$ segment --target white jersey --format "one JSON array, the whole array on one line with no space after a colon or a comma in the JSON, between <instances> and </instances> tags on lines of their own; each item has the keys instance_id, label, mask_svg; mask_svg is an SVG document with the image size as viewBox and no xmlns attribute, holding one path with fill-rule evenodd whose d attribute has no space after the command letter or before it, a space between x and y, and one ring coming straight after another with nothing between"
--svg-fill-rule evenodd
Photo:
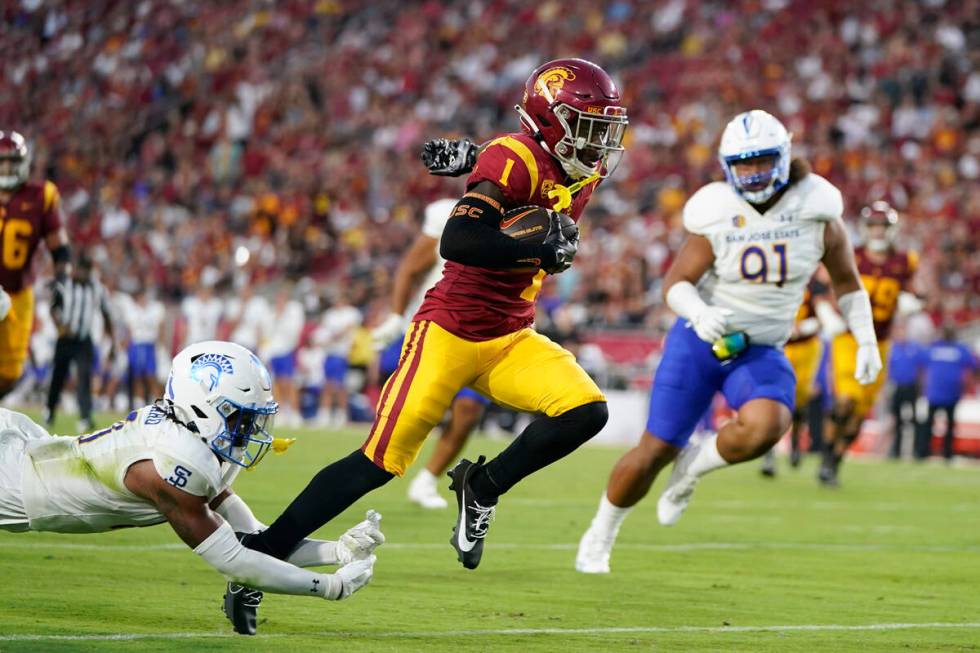
<instances>
[{"instance_id":1,"label":"white jersey","mask_svg":"<svg viewBox=\"0 0 980 653\"><path fill-rule=\"evenodd\" d=\"M702 187L686 203L683 214L684 226L691 233L703 236L710 241L715 257L713 266L698 283L701 296L707 303L731 309L734 314L729 320L730 329L747 333L751 342L782 347L788 338L806 286L824 255L824 229L827 222L842 219L843 203L840 191L824 178L812 173L789 187L773 207L761 215L725 182L715 182Z\"/></svg>"},{"instance_id":2,"label":"white jersey","mask_svg":"<svg viewBox=\"0 0 980 653\"><path fill-rule=\"evenodd\" d=\"M347 357L352 347L355 331L362 324L363 318L359 310L352 306L340 306L326 310L323 315L321 323L317 330L315 337L317 344L322 345L326 355Z\"/></svg>"},{"instance_id":3,"label":"white jersey","mask_svg":"<svg viewBox=\"0 0 980 653\"><path fill-rule=\"evenodd\" d=\"M129 333L130 340L134 343L140 344L151 343L156 344L160 337L160 331L166 315L164 305L160 302L149 298L143 305L128 296L120 295L118 304L123 315L123 319Z\"/></svg>"},{"instance_id":4,"label":"white jersey","mask_svg":"<svg viewBox=\"0 0 980 653\"><path fill-rule=\"evenodd\" d=\"M404 316L408 318L412 318L423 302L426 292L441 279L446 262L439 253L441 237L445 227L458 200L448 199L440 199L426 206L421 233L436 240L435 249L436 261L424 279L412 299L407 306Z\"/></svg>"},{"instance_id":5,"label":"white jersey","mask_svg":"<svg viewBox=\"0 0 980 653\"><path fill-rule=\"evenodd\" d=\"M232 321L237 323L231 334L230 340L253 351L259 349L262 339L266 337L271 325L269 318L270 307L268 302L263 296L255 295L244 302L235 296L226 303L226 313Z\"/></svg>"},{"instance_id":6,"label":"white jersey","mask_svg":"<svg viewBox=\"0 0 980 653\"><path fill-rule=\"evenodd\" d=\"M267 313L269 323L268 332L263 340L264 354L267 359L286 355L295 351L298 347L305 323L305 314L302 304L294 300L288 300L280 312L274 307Z\"/></svg>"},{"instance_id":7,"label":"white jersey","mask_svg":"<svg viewBox=\"0 0 980 653\"><path fill-rule=\"evenodd\" d=\"M224 310L222 301L215 297L204 299L197 296L189 296L182 302L182 312L186 320L187 327L186 332L185 344L191 344L216 339L218 326Z\"/></svg>"},{"instance_id":8,"label":"white jersey","mask_svg":"<svg viewBox=\"0 0 980 653\"><path fill-rule=\"evenodd\" d=\"M237 474L236 465L220 462L207 444L196 434L165 416L164 411L156 406L148 406L131 413L126 419L100 431L76 437L50 435L35 425L26 439L22 471L23 505L32 530L81 533L101 532L123 527L146 526L163 522L165 518L152 504L130 492L123 482L128 469L136 461L151 460L163 480L191 494L212 499L227 487ZM0 422L17 426L27 417L8 411L0 411Z\"/></svg>"}]
</instances>

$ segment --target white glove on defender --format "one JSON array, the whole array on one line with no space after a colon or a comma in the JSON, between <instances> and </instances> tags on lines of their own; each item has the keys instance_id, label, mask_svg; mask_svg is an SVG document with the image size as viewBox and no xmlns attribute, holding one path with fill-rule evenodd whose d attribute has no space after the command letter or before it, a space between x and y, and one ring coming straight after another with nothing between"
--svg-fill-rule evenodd
<instances>
[{"instance_id":1,"label":"white glove on defender","mask_svg":"<svg viewBox=\"0 0 980 653\"><path fill-rule=\"evenodd\" d=\"M8 293L0 287L0 321L4 320L10 312L12 305L12 301Z\"/></svg>"},{"instance_id":2,"label":"white glove on defender","mask_svg":"<svg viewBox=\"0 0 980 653\"><path fill-rule=\"evenodd\" d=\"M699 338L709 343L713 343L728 332L728 318L735 314L731 310L717 306L705 305L705 307L693 315L690 319L692 325Z\"/></svg>"},{"instance_id":3,"label":"white glove on defender","mask_svg":"<svg viewBox=\"0 0 980 653\"><path fill-rule=\"evenodd\" d=\"M373 344L376 350L380 350L384 348L398 337L404 332L406 319L403 316L396 313L390 313L381 324L374 328L371 333Z\"/></svg>"},{"instance_id":4,"label":"white glove on defender","mask_svg":"<svg viewBox=\"0 0 980 653\"><path fill-rule=\"evenodd\" d=\"M671 309L680 316L689 320L699 338L709 343L713 343L728 332L728 318L735 314L731 310L716 306L712 306L703 301L694 285L687 281L680 281L673 284L668 291L665 298Z\"/></svg>"},{"instance_id":5,"label":"white glove on defender","mask_svg":"<svg viewBox=\"0 0 980 653\"><path fill-rule=\"evenodd\" d=\"M343 600L369 583L373 575L373 567L377 557L372 555L367 558L353 561L337 570L334 575L341 579L341 585L340 592L335 600Z\"/></svg>"},{"instance_id":6,"label":"white glove on defender","mask_svg":"<svg viewBox=\"0 0 980 653\"><path fill-rule=\"evenodd\" d=\"M339 564L346 565L353 561L365 559L371 557L374 550L385 542L385 537L380 529L381 515L373 510L369 510L366 515L366 519L346 531L337 542L336 555Z\"/></svg>"},{"instance_id":7,"label":"white glove on defender","mask_svg":"<svg viewBox=\"0 0 980 653\"><path fill-rule=\"evenodd\" d=\"M861 385L868 385L873 383L877 378L882 369L883 365L878 348L876 344L866 344L859 346L856 356L855 378Z\"/></svg>"}]
</instances>

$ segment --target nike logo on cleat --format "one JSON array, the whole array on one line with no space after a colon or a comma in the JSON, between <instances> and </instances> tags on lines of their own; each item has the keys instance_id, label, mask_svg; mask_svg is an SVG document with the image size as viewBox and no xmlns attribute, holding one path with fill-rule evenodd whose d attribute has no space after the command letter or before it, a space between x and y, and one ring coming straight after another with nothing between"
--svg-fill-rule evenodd
<instances>
[{"instance_id":1,"label":"nike logo on cleat","mask_svg":"<svg viewBox=\"0 0 980 653\"><path fill-rule=\"evenodd\" d=\"M463 510L461 511L460 522L457 527L457 543L460 549L465 552L470 552L476 544L476 541L469 540L466 536L466 497L465 486L462 493L462 500Z\"/></svg>"}]
</instances>

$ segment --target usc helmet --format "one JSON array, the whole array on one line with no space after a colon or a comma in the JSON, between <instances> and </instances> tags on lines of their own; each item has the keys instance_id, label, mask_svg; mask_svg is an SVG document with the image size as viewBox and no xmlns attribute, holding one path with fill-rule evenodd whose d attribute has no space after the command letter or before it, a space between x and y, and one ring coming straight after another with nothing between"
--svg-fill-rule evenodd
<instances>
[{"instance_id":1,"label":"usc helmet","mask_svg":"<svg viewBox=\"0 0 980 653\"><path fill-rule=\"evenodd\" d=\"M526 83L522 103L515 107L519 114L523 130L538 140L546 150L558 160L570 178L581 179L597 173L601 177L607 176L619 161L609 162L610 156L625 151L622 142L628 121L626 109L621 103L621 95L611 77L600 66L582 59L569 58L553 60L542 65L532 72Z\"/></svg>"},{"instance_id":2,"label":"usc helmet","mask_svg":"<svg viewBox=\"0 0 980 653\"><path fill-rule=\"evenodd\" d=\"M8 161L13 162L12 174L6 174L8 170L0 170L0 190L10 191L16 189L28 179L30 167L30 153L26 140L19 132L0 130L0 161Z\"/></svg>"},{"instance_id":3,"label":"usc helmet","mask_svg":"<svg viewBox=\"0 0 980 653\"><path fill-rule=\"evenodd\" d=\"M884 252L892 246L896 235L898 220L898 213L887 201L877 200L862 209L860 215L860 227L863 240L868 249L878 252ZM884 237L872 237L868 229L878 226L884 227Z\"/></svg>"}]
</instances>

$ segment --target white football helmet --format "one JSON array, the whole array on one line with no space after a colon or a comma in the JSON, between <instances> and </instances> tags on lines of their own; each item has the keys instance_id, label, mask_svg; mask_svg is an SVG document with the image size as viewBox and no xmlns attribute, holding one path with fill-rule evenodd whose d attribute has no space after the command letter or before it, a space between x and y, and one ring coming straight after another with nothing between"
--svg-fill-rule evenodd
<instances>
[{"instance_id":1,"label":"white football helmet","mask_svg":"<svg viewBox=\"0 0 980 653\"><path fill-rule=\"evenodd\" d=\"M221 341L204 341L187 346L174 358L164 397L173 409L177 419L188 425L193 425L217 455L226 461L248 468L258 464L272 444L272 422L279 405L273 400L271 376L263 363L249 350L237 344Z\"/></svg>"},{"instance_id":2,"label":"white football helmet","mask_svg":"<svg viewBox=\"0 0 980 653\"><path fill-rule=\"evenodd\" d=\"M779 120L765 111L756 109L739 114L728 123L722 135L718 156L727 180L741 196L751 203L759 204L767 201L788 182L790 167L791 135ZM739 176L733 170L732 164L768 156L773 161L770 169L756 174Z\"/></svg>"}]
</instances>

